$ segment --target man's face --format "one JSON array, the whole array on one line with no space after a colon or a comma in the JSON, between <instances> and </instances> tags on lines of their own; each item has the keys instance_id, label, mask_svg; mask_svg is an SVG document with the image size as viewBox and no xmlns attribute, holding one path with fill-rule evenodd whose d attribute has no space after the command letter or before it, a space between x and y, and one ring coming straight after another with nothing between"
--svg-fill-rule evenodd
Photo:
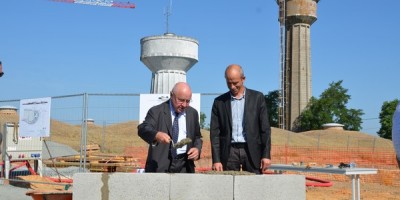
<instances>
[{"instance_id":1,"label":"man's face","mask_svg":"<svg viewBox=\"0 0 400 200\"><path fill-rule=\"evenodd\" d=\"M243 94L244 90L244 85L245 77L241 76L241 74L240 73L232 72L226 74L226 82L229 89L232 95L236 97L239 95Z\"/></svg>"},{"instance_id":2,"label":"man's face","mask_svg":"<svg viewBox=\"0 0 400 200\"><path fill-rule=\"evenodd\" d=\"M180 113L184 111L189 106L191 99L191 92L185 91L178 91L177 94L171 92L171 98L172 104L176 112Z\"/></svg>"}]
</instances>

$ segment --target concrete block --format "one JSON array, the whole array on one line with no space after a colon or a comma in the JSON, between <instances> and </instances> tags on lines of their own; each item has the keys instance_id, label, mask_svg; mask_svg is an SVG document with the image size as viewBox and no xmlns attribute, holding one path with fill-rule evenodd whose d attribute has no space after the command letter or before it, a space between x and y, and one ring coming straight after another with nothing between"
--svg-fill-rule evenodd
<instances>
[{"instance_id":1,"label":"concrete block","mask_svg":"<svg viewBox=\"0 0 400 200\"><path fill-rule=\"evenodd\" d=\"M142 200L140 199L153 200L169 200L170 190L170 175L162 173L144 173L138 174L116 173L112 173L114 174L110 177L109 184L110 191L109 200L130 200L135 199Z\"/></svg>"},{"instance_id":2,"label":"concrete block","mask_svg":"<svg viewBox=\"0 0 400 200\"><path fill-rule=\"evenodd\" d=\"M101 189L103 185L101 181L102 175L104 174L100 173L77 173L73 175L73 178L74 182L72 187L73 193L73 199L76 200L95 200L102 199L102 193Z\"/></svg>"},{"instance_id":3,"label":"concrete block","mask_svg":"<svg viewBox=\"0 0 400 200\"><path fill-rule=\"evenodd\" d=\"M196 174L171 174L171 181L170 200L186 200L188 199L193 200L233 200L233 175L218 175Z\"/></svg>"},{"instance_id":4,"label":"concrete block","mask_svg":"<svg viewBox=\"0 0 400 200\"><path fill-rule=\"evenodd\" d=\"M73 200L100 200L98 199L117 200L146 199L147 200L169 200L170 186L170 175L161 173L146 173L140 174L118 173L78 173L74 175L73 196Z\"/></svg>"},{"instance_id":5,"label":"concrete block","mask_svg":"<svg viewBox=\"0 0 400 200\"><path fill-rule=\"evenodd\" d=\"M158 200L216 200L234 200L271 199L275 200L286 199L302 200L306 199L305 190L305 175L238 175L234 176L230 175L204 174L177 174L155 173L142 173L138 174L130 173L76 173L73 177L74 181L73 188L73 200L97 200L101 199L110 200L128 200L135 199Z\"/></svg>"},{"instance_id":6,"label":"concrete block","mask_svg":"<svg viewBox=\"0 0 400 200\"><path fill-rule=\"evenodd\" d=\"M239 175L234 177L234 200L259 200L261 199L266 200L288 200L286 199L295 200L306 200L305 175Z\"/></svg>"}]
</instances>

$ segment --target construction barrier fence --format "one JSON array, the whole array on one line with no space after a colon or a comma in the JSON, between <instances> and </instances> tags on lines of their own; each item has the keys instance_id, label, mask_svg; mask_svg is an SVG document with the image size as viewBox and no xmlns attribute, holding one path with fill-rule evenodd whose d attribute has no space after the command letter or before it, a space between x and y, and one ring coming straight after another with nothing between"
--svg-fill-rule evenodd
<instances>
[{"instance_id":1,"label":"construction barrier fence","mask_svg":"<svg viewBox=\"0 0 400 200\"><path fill-rule=\"evenodd\" d=\"M1 174L0 179L31 182L26 177L36 174L52 179L48 184L56 184L69 185L61 181L71 181L73 174L79 172L121 172L134 173L139 172L143 168L147 154L148 145L137 136L137 130L140 108L140 94L84 94L77 94L52 97L51 112L50 137L39 138L42 144L40 148L42 153L38 156L28 152L30 147L21 146L24 138L20 138L17 147L5 147L3 142L0 170ZM381 174L389 172L398 173L398 165L393 147L389 145L383 145L379 143L379 138L370 136L349 135L341 136L340 134L327 136L322 134L307 135L309 141L303 144L296 139L297 133L288 132L275 134L278 129L273 129L272 148L272 163L277 164L302 164L306 165L311 163L318 166L336 166L340 163L355 163L357 167L378 168ZM201 159L195 163L198 169L211 169L211 153L208 128L213 100L218 94L208 93L201 95L200 112L205 114L205 118L202 131L204 142ZM18 110L20 106L20 99L14 100L0 100L0 107L16 107L15 113L9 112L0 113L0 132L4 133L4 127L6 123L18 123ZM9 158L10 162L6 164L4 158L11 153L18 153L13 158ZM386 182L381 178L372 180L378 182ZM397 181L389 181L385 181L397 185ZM338 140L334 145L330 142ZM14 133L12 137L19 138Z\"/></svg>"}]
</instances>

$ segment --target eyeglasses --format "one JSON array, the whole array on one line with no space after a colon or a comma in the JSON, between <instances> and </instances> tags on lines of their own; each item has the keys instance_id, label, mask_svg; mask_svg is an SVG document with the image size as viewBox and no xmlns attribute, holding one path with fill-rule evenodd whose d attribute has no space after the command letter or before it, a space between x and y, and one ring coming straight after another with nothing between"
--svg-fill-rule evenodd
<instances>
[{"instance_id":1,"label":"eyeglasses","mask_svg":"<svg viewBox=\"0 0 400 200\"><path fill-rule=\"evenodd\" d=\"M180 104L186 103L188 104L193 100L189 99L186 99L178 98L175 94L171 93L171 95L175 97L176 101Z\"/></svg>"},{"instance_id":2,"label":"eyeglasses","mask_svg":"<svg viewBox=\"0 0 400 200\"><path fill-rule=\"evenodd\" d=\"M179 97L175 97L178 103L182 104L185 103L189 104L192 100L177 98Z\"/></svg>"}]
</instances>

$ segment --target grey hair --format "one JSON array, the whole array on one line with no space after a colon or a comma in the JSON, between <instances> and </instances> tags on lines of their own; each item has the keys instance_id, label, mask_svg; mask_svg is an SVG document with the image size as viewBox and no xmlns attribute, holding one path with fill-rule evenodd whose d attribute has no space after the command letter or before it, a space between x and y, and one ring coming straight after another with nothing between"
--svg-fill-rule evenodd
<instances>
[{"instance_id":1,"label":"grey hair","mask_svg":"<svg viewBox=\"0 0 400 200\"><path fill-rule=\"evenodd\" d=\"M242 76L240 77L245 77L244 72L242 68L239 64L231 64L226 68L225 73L225 79L226 77L227 71L233 67L238 67L240 75Z\"/></svg>"}]
</instances>

